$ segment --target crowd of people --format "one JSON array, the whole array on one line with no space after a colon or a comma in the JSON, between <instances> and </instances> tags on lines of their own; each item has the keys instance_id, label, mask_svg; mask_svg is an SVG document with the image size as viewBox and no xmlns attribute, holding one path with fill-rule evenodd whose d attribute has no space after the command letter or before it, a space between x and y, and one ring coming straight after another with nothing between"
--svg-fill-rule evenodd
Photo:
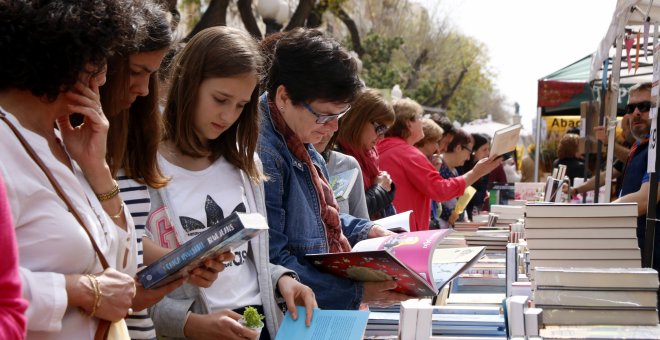
<instances>
[{"instance_id":1,"label":"crowd of people","mask_svg":"<svg viewBox=\"0 0 660 340\"><path fill-rule=\"evenodd\" d=\"M274 338L286 309L297 319L296 305L305 307L308 326L314 309L356 309L393 304L411 297L395 292L397 282L360 282L319 271L304 255L348 251L361 240L392 234L374 220L412 209L412 231L451 227L459 218L451 209L470 184L479 190L471 204L481 208L487 200L488 176L502 168L501 157L488 157L489 138L454 127L447 119L428 118L420 104L409 98L391 100L359 79L358 62L336 41L318 30L301 28L272 35L260 42L242 30L223 26L202 30L183 46L175 41L169 14L151 0L27 1L0 2L0 49L11 53L0 53L0 141L4 152L0 167L0 244L6 253L0 260L0 339L97 339L120 327L134 339L175 338L217 339ZM233 212L258 213L267 218L269 230L240 247L211 258L183 278L156 289L146 289L134 278L137 272ZM327 178L348 169L360 169L357 182L347 200L338 203ZM265 316L263 330L259 335L237 321L247 306L252 306Z\"/></svg>"}]
</instances>

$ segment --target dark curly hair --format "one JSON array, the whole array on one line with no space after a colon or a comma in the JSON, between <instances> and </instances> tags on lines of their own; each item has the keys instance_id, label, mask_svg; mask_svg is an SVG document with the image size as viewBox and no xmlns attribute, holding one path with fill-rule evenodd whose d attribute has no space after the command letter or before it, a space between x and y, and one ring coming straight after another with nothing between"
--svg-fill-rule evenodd
<instances>
[{"instance_id":1,"label":"dark curly hair","mask_svg":"<svg viewBox=\"0 0 660 340\"><path fill-rule=\"evenodd\" d=\"M272 50L269 71L265 84L271 99L274 98L278 85L284 85L293 103L298 104L315 100L322 100L332 102L352 102L362 87L362 83L358 77L357 62L338 42L318 30L312 29L297 28L282 35L276 41L274 46L262 46L266 50Z\"/></svg>"},{"instance_id":2,"label":"dark curly hair","mask_svg":"<svg viewBox=\"0 0 660 340\"><path fill-rule=\"evenodd\" d=\"M80 74L88 64L102 68L114 50L130 41L136 30L131 0L60 0L56 1L40 0L1 0L0 5L0 91L12 88L31 91L35 96L44 96L53 101L60 93L69 89L76 83Z\"/></svg>"}]
</instances>

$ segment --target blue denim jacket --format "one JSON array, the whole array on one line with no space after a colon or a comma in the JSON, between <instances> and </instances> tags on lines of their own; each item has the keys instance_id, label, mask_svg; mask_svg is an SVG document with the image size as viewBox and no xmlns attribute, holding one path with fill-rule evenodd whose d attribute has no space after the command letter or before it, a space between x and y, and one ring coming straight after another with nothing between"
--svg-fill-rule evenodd
<instances>
[{"instance_id":1,"label":"blue denim jacket","mask_svg":"<svg viewBox=\"0 0 660 340\"><path fill-rule=\"evenodd\" d=\"M296 272L303 283L313 288L320 309L357 309L361 302L363 291L362 283L320 272L305 259L305 254L328 253L329 249L324 226L320 213L319 200L311 178L311 174L306 164L297 158L290 152L282 135L274 129L267 103L266 93L261 98L261 127L258 148L258 152L264 166L264 172L269 178L265 183L265 193L270 239L270 258L271 262L288 268ZM366 238L373 223L367 220L359 219L347 214L339 214L344 234L352 245ZM328 173L322 158L311 145L307 145L308 152L313 162L327 179Z\"/></svg>"}]
</instances>

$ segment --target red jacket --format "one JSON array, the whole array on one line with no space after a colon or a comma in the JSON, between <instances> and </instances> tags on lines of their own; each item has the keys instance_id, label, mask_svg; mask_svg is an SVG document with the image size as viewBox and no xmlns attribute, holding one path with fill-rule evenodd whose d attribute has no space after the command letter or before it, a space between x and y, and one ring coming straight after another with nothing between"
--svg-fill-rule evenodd
<instances>
[{"instance_id":1,"label":"red jacket","mask_svg":"<svg viewBox=\"0 0 660 340\"><path fill-rule=\"evenodd\" d=\"M388 172L396 186L396 193L393 203L398 213L413 209L415 225L411 226L411 231L422 230L429 230L430 210L431 200L442 202L463 195L466 185L462 176L449 179L444 179L422 152L399 137L387 137L376 146L380 155L379 160L380 169Z\"/></svg>"}]
</instances>

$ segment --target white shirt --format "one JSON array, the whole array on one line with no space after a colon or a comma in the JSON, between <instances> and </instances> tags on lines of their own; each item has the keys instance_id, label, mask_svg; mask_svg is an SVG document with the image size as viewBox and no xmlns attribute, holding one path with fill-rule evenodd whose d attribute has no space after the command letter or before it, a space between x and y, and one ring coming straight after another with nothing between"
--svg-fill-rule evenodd
<instances>
[{"instance_id":1,"label":"white shirt","mask_svg":"<svg viewBox=\"0 0 660 340\"><path fill-rule=\"evenodd\" d=\"M87 235L55 191L43 172L30 157L6 123L0 121L0 147L2 154L0 161L0 171L5 181L16 233L24 298L30 302L26 313L28 324L27 339L92 339L97 325L97 319L84 316L75 308L68 308L64 274L98 273L103 270ZM73 172L53 156L44 138L24 128L10 113L6 116L12 121L49 169L84 220L96 242L111 266L121 271L134 273L136 268L135 249L135 230L127 212L128 232L121 229L114 224L99 203L76 163L72 161ZM127 250L129 255L125 267L123 257Z\"/></svg>"},{"instance_id":2,"label":"white shirt","mask_svg":"<svg viewBox=\"0 0 660 340\"><path fill-rule=\"evenodd\" d=\"M229 163L222 157L207 168L200 171L191 171L172 164L159 154L158 160L163 173L172 178L166 189L172 201L170 208L173 214L172 218L177 218L186 232L188 237L186 241L235 211L244 212L250 212L246 195L238 169ZM235 309L246 306L261 304L256 268L253 262L248 256L248 242L233 250L235 257L233 261L227 264L225 269L211 287L204 289L211 310L224 309Z\"/></svg>"}]
</instances>

